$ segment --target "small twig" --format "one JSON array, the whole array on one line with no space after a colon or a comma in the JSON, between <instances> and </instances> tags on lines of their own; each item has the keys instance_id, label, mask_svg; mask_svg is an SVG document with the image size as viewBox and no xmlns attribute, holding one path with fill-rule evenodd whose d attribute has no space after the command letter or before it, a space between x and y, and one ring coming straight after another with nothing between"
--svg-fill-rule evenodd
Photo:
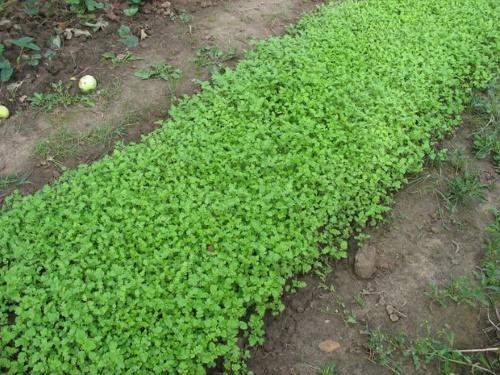
<instances>
[{"instance_id":1,"label":"small twig","mask_svg":"<svg viewBox=\"0 0 500 375\"><path fill-rule=\"evenodd\" d=\"M104 118L104 113L100 111L96 110L91 110L89 111L101 117L102 118Z\"/></svg>"},{"instance_id":2,"label":"small twig","mask_svg":"<svg viewBox=\"0 0 500 375\"><path fill-rule=\"evenodd\" d=\"M480 131L482 132L490 126L490 124L492 124L495 118L493 114L490 117L490 118L486 124L486 125L483 126Z\"/></svg>"},{"instance_id":3,"label":"small twig","mask_svg":"<svg viewBox=\"0 0 500 375\"><path fill-rule=\"evenodd\" d=\"M380 365L389 370L393 373L395 374L399 374L399 372L395 369L384 363L377 362L370 357L365 358L372 363L377 364L375 365ZM370 349L370 356L372 356L371 351Z\"/></svg>"},{"instance_id":4,"label":"small twig","mask_svg":"<svg viewBox=\"0 0 500 375\"><path fill-rule=\"evenodd\" d=\"M487 327L482 329L482 330L485 334L494 330L495 330L495 327L491 326Z\"/></svg>"},{"instance_id":5,"label":"small twig","mask_svg":"<svg viewBox=\"0 0 500 375\"><path fill-rule=\"evenodd\" d=\"M363 289L361 293L364 295L379 295L384 293L383 291L379 292L366 290L367 289Z\"/></svg>"},{"instance_id":6,"label":"small twig","mask_svg":"<svg viewBox=\"0 0 500 375\"><path fill-rule=\"evenodd\" d=\"M303 364L317 371L321 370L320 369L319 367L313 365L306 362L303 362Z\"/></svg>"},{"instance_id":7,"label":"small twig","mask_svg":"<svg viewBox=\"0 0 500 375\"><path fill-rule=\"evenodd\" d=\"M87 67L84 69L79 73L76 75L81 75L90 69L90 67Z\"/></svg>"},{"instance_id":8,"label":"small twig","mask_svg":"<svg viewBox=\"0 0 500 375\"><path fill-rule=\"evenodd\" d=\"M434 301L431 300L428 304L428 308L431 313L432 315L433 313L432 306L434 302Z\"/></svg>"},{"instance_id":9,"label":"small twig","mask_svg":"<svg viewBox=\"0 0 500 375\"><path fill-rule=\"evenodd\" d=\"M60 169L61 172L67 171L65 170L67 169L64 165L53 158L51 157L50 157L46 160L48 163L52 163L55 166Z\"/></svg>"},{"instance_id":10,"label":"small twig","mask_svg":"<svg viewBox=\"0 0 500 375\"><path fill-rule=\"evenodd\" d=\"M479 266L474 267L482 273L485 271Z\"/></svg>"},{"instance_id":11,"label":"small twig","mask_svg":"<svg viewBox=\"0 0 500 375\"><path fill-rule=\"evenodd\" d=\"M272 21L270 25L269 24L269 29L270 29L272 33L276 33L275 32L273 28L275 23L277 19L277 17L275 17Z\"/></svg>"},{"instance_id":12,"label":"small twig","mask_svg":"<svg viewBox=\"0 0 500 375\"><path fill-rule=\"evenodd\" d=\"M450 362L463 365L470 366L473 368L475 368L491 374L495 375L495 373L488 369L483 367L476 364L473 364L461 361L443 357L444 356L438 356L441 358Z\"/></svg>"},{"instance_id":13,"label":"small twig","mask_svg":"<svg viewBox=\"0 0 500 375\"><path fill-rule=\"evenodd\" d=\"M455 251L456 255L460 250L460 247L458 243L456 241L452 241L452 242L455 246L456 247Z\"/></svg>"},{"instance_id":14,"label":"small twig","mask_svg":"<svg viewBox=\"0 0 500 375\"><path fill-rule=\"evenodd\" d=\"M407 183L407 186L411 186L415 184L418 184L431 177L433 176L430 174L427 175L424 175L416 177L412 180ZM416 193L415 191L414 193Z\"/></svg>"},{"instance_id":15,"label":"small twig","mask_svg":"<svg viewBox=\"0 0 500 375\"><path fill-rule=\"evenodd\" d=\"M402 317L407 318L408 318L408 316L402 312L397 309L393 306L393 308L396 313Z\"/></svg>"},{"instance_id":16,"label":"small twig","mask_svg":"<svg viewBox=\"0 0 500 375\"><path fill-rule=\"evenodd\" d=\"M460 353L468 353L485 352L495 352L500 350L500 348L496 347L489 347L491 348L475 349L457 350L456 351Z\"/></svg>"},{"instance_id":17,"label":"small twig","mask_svg":"<svg viewBox=\"0 0 500 375\"><path fill-rule=\"evenodd\" d=\"M73 62L74 66L76 66L78 69L78 66L75 59L72 51L70 51L70 56Z\"/></svg>"},{"instance_id":18,"label":"small twig","mask_svg":"<svg viewBox=\"0 0 500 375\"><path fill-rule=\"evenodd\" d=\"M489 312L489 308L488 306L487 313L487 317L491 325L497 329L497 331L500 331L500 328L491 320Z\"/></svg>"}]
</instances>

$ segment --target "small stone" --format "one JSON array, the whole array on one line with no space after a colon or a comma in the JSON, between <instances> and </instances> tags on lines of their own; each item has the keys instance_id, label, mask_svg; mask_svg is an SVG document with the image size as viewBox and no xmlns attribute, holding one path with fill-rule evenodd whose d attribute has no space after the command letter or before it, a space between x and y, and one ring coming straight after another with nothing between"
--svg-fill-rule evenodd
<instances>
[{"instance_id":1,"label":"small stone","mask_svg":"<svg viewBox=\"0 0 500 375\"><path fill-rule=\"evenodd\" d=\"M325 320L324 322L327 324L331 323L330 322L330 320Z\"/></svg>"},{"instance_id":2,"label":"small stone","mask_svg":"<svg viewBox=\"0 0 500 375\"><path fill-rule=\"evenodd\" d=\"M290 304L290 307L294 310L299 313L303 313L305 310L304 306L302 304L299 300L295 299L293 299Z\"/></svg>"},{"instance_id":3,"label":"small stone","mask_svg":"<svg viewBox=\"0 0 500 375\"><path fill-rule=\"evenodd\" d=\"M272 340L266 340L263 346L264 351L268 353L272 352L275 348L275 346Z\"/></svg>"},{"instance_id":4,"label":"small stone","mask_svg":"<svg viewBox=\"0 0 500 375\"><path fill-rule=\"evenodd\" d=\"M397 322L399 320L399 316L396 314L390 314L389 317L392 322Z\"/></svg>"},{"instance_id":5,"label":"small stone","mask_svg":"<svg viewBox=\"0 0 500 375\"><path fill-rule=\"evenodd\" d=\"M439 226L435 225L433 225L432 227L431 225L430 231L435 234L437 234L441 231L440 230Z\"/></svg>"},{"instance_id":6,"label":"small stone","mask_svg":"<svg viewBox=\"0 0 500 375\"><path fill-rule=\"evenodd\" d=\"M484 183L488 184L486 185L491 185L495 183L496 178L494 174L489 171L484 171L484 173L481 179L483 181L484 179Z\"/></svg>"},{"instance_id":7,"label":"small stone","mask_svg":"<svg viewBox=\"0 0 500 375\"><path fill-rule=\"evenodd\" d=\"M58 61L53 61L53 63L49 64L48 68L47 69L52 75L56 75L64 68L64 64L62 62Z\"/></svg>"},{"instance_id":8,"label":"small stone","mask_svg":"<svg viewBox=\"0 0 500 375\"><path fill-rule=\"evenodd\" d=\"M338 342L331 340L324 340L326 341L322 341L319 345L319 349L324 352L329 353L334 351L340 348L340 344Z\"/></svg>"},{"instance_id":9,"label":"small stone","mask_svg":"<svg viewBox=\"0 0 500 375\"><path fill-rule=\"evenodd\" d=\"M8 31L10 29L11 25L12 24L10 20L6 19L2 19L1 21L0 19L0 31Z\"/></svg>"},{"instance_id":10,"label":"small stone","mask_svg":"<svg viewBox=\"0 0 500 375\"><path fill-rule=\"evenodd\" d=\"M354 270L357 276L366 279L372 277L376 270L377 251L374 246L370 245L363 245L357 252L355 257Z\"/></svg>"},{"instance_id":11,"label":"small stone","mask_svg":"<svg viewBox=\"0 0 500 375\"><path fill-rule=\"evenodd\" d=\"M385 271L390 269L389 263L385 260L379 260L377 266L380 269Z\"/></svg>"},{"instance_id":12,"label":"small stone","mask_svg":"<svg viewBox=\"0 0 500 375\"><path fill-rule=\"evenodd\" d=\"M396 312L394 307L392 305L388 304L386 307L386 310L389 315L394 314L396 313L394 312Z\"/></svg>"},{"instance_id":13,"label":"small stone","mask_svg":"<svg viewBox=\"0 0 500 375\"><path fill-rule=\"evenodd\" d=\"M23 82L24 81L17 81L19 82L14 82L7 85L7 89L10 93L15 94L16 91L22 86Z\"/></svg>"}]
</instances>

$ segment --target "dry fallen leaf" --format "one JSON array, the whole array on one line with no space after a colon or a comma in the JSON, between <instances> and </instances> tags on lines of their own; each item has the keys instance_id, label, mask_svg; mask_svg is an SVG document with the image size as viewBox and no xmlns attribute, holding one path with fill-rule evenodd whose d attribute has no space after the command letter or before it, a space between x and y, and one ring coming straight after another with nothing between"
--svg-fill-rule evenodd
<instances>
[{"instance_id":1,"label":"dry fallen leaf","mask_svg":"<svg viewBox=\"0 0 500 375\"><path fill-rule=\"evenodd\" d=\"M66 23L64 22L56 22L55 27L57 35L63 33L66 28Z\"/></svg>"},{"instance_id":2,"label":"dry fallen leaf","mask_svg":"<svg viewBox=\"0 0 500 375\"><path fill-rule=\"evenodd\" d=\"M321 351L329 353L334 351L340 348L340 344L338 342L331 340L324 340L326 341L322 341L319 345L319 347Z\"/></svg>"},{"instance_id":3,"label":"dry fallen leaf","mask_svg":"<svg viewBox=\"0 0 500 375\"><path fill-rule=\"evenodd\" d=\"M106 17L111 20L115 21L119 20L119 16L118 16L113 12L113 8L109 7L111 8L106 8L104 11Z\"/></svg>"},{"instance_id":4,"label":"dry fallen leaf","mask_svg":"<svg viewBox=\"0 0 500 375\"><path fill-rule=\"evenodd\" d=\"M148 36L149 38L149 36L144 29L141 29L140 32L140 39L143 40L147 38Z\"/></svg>"},{"instance_id":5,"label":"dry fallen leaf","mask_svg":"<svg viewBox=\"0 0 500 375\"><path fill-rule=\"evenodd\" d=\"M72 30L71 28L68 28L64 29L64 34L63 32L65 39L69 40L71 39L73 34L72 35Z\"/></svg>"},{"instance_id":6,"label":"dry fallen leaf","mask_svg":"<svg viewBox=\"0 0 500 375\"><path fill-rule=\"evenodd\" d=\"M18 90L20 86L25 82L23 81L19 81L17 82L12 83L8 85L7 86L7 90L10 92L14 92Z\"/></svg>"},{"instance_id":7,"label":"dry fallen leaf","mask_svg":"<svg viewBox=\"0 0 500 375\"><path fill-rule=\"evenodd\" d=\"M91 37L91 33L87 30L83 30L75 28L74 30L73 28L73 33L75 37L79 37L82 36L90 38Z\"/></svg>"}]
</instances>

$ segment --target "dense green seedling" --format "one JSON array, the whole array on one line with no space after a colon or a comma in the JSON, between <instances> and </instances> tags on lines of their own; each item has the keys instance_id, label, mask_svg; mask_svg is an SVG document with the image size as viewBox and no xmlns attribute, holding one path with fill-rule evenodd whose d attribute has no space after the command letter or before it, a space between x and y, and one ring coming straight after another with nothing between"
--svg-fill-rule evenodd
<instances>
[{"instance_id":1,"label":"dense green seedling","mask_svg":"<svg viewBox=\"0 0 500 375\"><path fill-rule=\"evenodd\" d=\"M321 255L344 256L352 225L362 226L377 220L388 210L390 192L401 187L407 173L421 171L423 155L431 151L434 140L451 131L461 121L458 117L473 88L482 86L497 73L498 39L497 0L370 0L325 7L317 14L307 17L286 36L260 43L236 69L214 77L213 85L204 84L202 93L185 100L171 110L171 119L139 144L121 148L99 162L65 174L58 183L34 195L9 199L0 217L0 317L0 365L11 373L203 373L222 356L227 367L238 373L245 354L237 343L240 336L246 336L252 345L263 341L263 316L267 309L281 310L280 298L287 280L301 272L307 272Z\"/></svg>"}]
</instances>

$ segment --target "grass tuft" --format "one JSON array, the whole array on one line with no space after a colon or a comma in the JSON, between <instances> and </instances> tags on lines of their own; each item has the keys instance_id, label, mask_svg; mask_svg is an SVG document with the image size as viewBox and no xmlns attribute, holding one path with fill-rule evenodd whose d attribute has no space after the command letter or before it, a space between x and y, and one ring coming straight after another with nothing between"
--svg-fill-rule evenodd
<instances>
[{"instance_id":1,"label":"grass tuft","mask_svg":"<svg viewBox=\"0 0 500 375\"><path fill-rule=\"evenodd\" d=\"M331 361L323 365L319 370L318 375L336 375L337 373L337 367L335 362Z\"/></svg>"},{"instance_id":2,"label":"grass tuft","mask_svg":"<svg viewBox=\"0 0 500 375\"><path fill-rule=\"evenodd\" d=\"M456 210L460 206L466 205L482 201L484 201L486 197L486 192L487 186L481 183L478 176L470 172L466 172L455 177L448 182L448 190L441 194L446 206L452 211Z\"/></svg>"},{"instance_id":3,"label":"grass tuft","mask_svg":"<svg viewBox=\"0 0 500 375\"><path fill-rule=\"evenodd\" d=\"M201 67L209 67L210 72L212 75L224 72L224 64L236 58L236 51L233 47L225 51L216 46L204 46L197 51L194 61L193 61L196 66Z\"/></svg>"},{"instance_id":4,"label":"grass tuft","mask_svg":"<svg viewBox=\"0 0 500 375\"><path fill-rule=\"evenodd\" d=\"M442 375L451 375L458 372L463 373L495 374L500 370L500 363L498 359L485 358L487 352L460 350L455 348L454 334L446 328L434 334L428 326L425 335L414 340L407 340L403 334L390 334L379 329L371 330L367 328L362 332L368 336L367 348L370 360L384 367L394 374L401 375L405 373L403 369L409 360L417 373L430 373L432 366L438 366Z\"/></svg>"},{"instance_id":5,"label":"grass tuft","mask_svg":"<svg viewBox=\"0 0 500 375\"><path fill-rule=\"evenodd\" d=\"M91 96L82 94L72 94L70 91L70 85L66 85L61 81L52 84L49 92L45 93L36 93L28 99L34 108L40 111L47 112L51 112L60 107L66 108L72 105L79 104L89 107L94 106L95 104Z\"/></svg>"},{"instance_id":6,"label":"grass tuft","mask_svg":"<svg viewBox=\"0 0 500 375\"><path fill-rule=\"evenodd\" d=\"M0 175L0 189L4 189L6 188L18 186L30 183L29 179L30 175L30 173L15 173L17 174L5 175Z\"/></svg>"},{"instance_id":7,"label":"grass tuft","mask_svg":"<svg viewBox=\"0 0 500 375\"><path fill-rule=\"evenodd\" d=\"M49 137L36 145L34 149L33 156L39 159L52 159L60 162L72 158L80 156L87 147L101 147L110 148L117 140L126 137L126 129L130 124L127 117L115 126L110 124L95 128L86 133L78 131L71 130L64 126L59 128Z\"/></svg>"},{"instance_id":8,"label":"grass tuft","mask_svg":"<svg viewBox=\"0 0 500 375\"><path fill-rule=\"evenodd\" d=\"M442 306L446 306L449 301L456 303L465 303L471 306L496 306L500 301L500 211L494 209L494 221L488 228L489 235L485 245L485 253L478 271L474 273L473 277L466 275L453 280L447 285L443 286L431 285L431 291L426 293L431 300Z\"/></svg>"},{"instance_id":9,"label":"grass tuft","mask_svg":"<svg viewBox=\"0 0 500 375\"><path fill-rule=\"evenodd\" d=\"M142 60L142 59L131 52L129 51L125 51L124 53L116 54L115 52L109 51L107 52L106 52L101 55L103 60L106 60L111 62L111 63L116 65L121 64L127 63L135 61Z\"/></svg>"},{"instance_id":10,"label":"grass tuft","mask_svg":"<svg viewBox=\"0 0 500 375\"><path fill-rule=\"evenodd\" d=\"M154 64L147 68L137 70L134 74L137 77L143 80L155 78L160 78L167 82L169 91L172 98L175 98L176 85L180 78L182 74L181 70L178 69L169 64L163 63L158 64Z\"/></svg>"}]
</instances>

